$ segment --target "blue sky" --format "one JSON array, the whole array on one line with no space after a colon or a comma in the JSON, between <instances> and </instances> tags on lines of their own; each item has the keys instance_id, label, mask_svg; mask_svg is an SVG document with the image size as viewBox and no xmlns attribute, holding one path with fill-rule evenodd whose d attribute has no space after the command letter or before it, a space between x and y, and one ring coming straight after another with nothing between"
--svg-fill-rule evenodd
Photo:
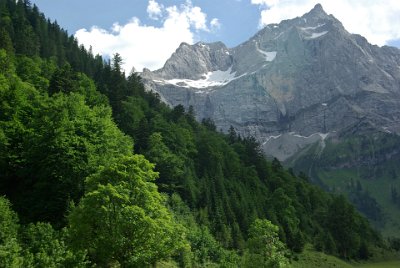
<instances>
[{"instance_id":1,"label":"blue sky","mask_svg":"<svg viewBox=\"0 0 400 268\"><path fill-rule=\"evenodd\" d=\"M265 25L271 23L277 23L284 19L289 19L307 13L316 3L320 2L327 13L332 14L342 22L348 31L364 35L372 44L383 45L387 44L400 47L400 0L394 0L216 0L96 0L32 0L46 16L56 21L71 34L75 34L79 42L87 47L92 46L94 52L109 56L117 52L121 54L125 62L125 69L129 72L133 66L140 72L144 66L153 70L162 67L165 61L175 50L181 42L194 43L200 41L209 42L222 41L229 47L233 47L247 40Z\"/></svg>"},{"instance_id":2,"label":"blue sky","mask_svg":"<svg viewBox=\"0 0 400 268\"><path fill-rule=\"evenodd\" d=\"M150 19L147 12L147 8L149 4L149 0L136 0L132 1L124 0L100 0L96 1L88 0L33 0L32 3L36 4L43 13L52 19L56 19L59 24L73 34L78 30L83 28L89 29L93 26L97 26L104 29L110 29L115 22L122 24L129 22L133 17L138 17L143 24L159 27L162 25L161 20L154 20ZM242 0L192 0L192 5L200 7L202 11L207 15L207 19L218 18L222 25L219 30L212 33L208 33L203 31L198 32L197 39L205 42L222 41L229 47L233 47L246 40L256 33L259 29L260 10L259 6L251 4L251 1ZM186 0L162 0L157 2L167 7L169 6L185 4Z\"/></svg>"}]
</instances>

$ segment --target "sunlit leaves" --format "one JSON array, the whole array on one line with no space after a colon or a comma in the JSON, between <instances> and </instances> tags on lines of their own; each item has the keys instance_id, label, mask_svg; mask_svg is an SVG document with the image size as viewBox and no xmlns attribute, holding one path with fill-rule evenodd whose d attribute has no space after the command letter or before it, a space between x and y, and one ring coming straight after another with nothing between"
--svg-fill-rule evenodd
<instances>
[{"instance_id":1,"label":"sunlit leaves","mask_svg":"<svg viewBox=\"0 0 400 268\"><path fill-rule=\"evenodd\" d=\"M81 200L78 206L73 208L69 218L71 234L74 243L77 248L88 249L92 259L106 266L115 260L123 266L138 266L149 265L160 259L166 258L184 245L184 234L178 224L174 222L172 216L165 206L163 197L157 192L157 188L153 182L157 175L153 170L153 166L142 156L134 155L135 156L121 158L117 162L89 177L87 181L88 192Z\"/></svg>"}]
</instances>

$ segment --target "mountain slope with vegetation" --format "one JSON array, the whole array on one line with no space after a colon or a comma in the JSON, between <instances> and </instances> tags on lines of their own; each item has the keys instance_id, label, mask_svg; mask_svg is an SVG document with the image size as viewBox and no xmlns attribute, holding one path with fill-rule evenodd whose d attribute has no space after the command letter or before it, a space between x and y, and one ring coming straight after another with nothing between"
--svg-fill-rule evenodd
<instances>
[{"instance_id":1,"label":"mountain slope with vegetation","mask_svg":"<svg viewBox=\"0 0 400 268\"><path fill-rule=\"evenodd\" d=\"M161 102L157 95L145 91L138 75L133 73L126 76L121 67L122 60L117 53L110 63L79 46L76 40L54 22L50 21L27 1L0 0L0 196L0 263L5 267L72 267L101 266L144 267L167 261L179 267L264 267L282 267L288 265L291 257L302 251L305 244L310 244L318 250L347 259L368 259L373 249L385 246L379 235L343 196L331 195L310 184L305 176L298 176L283 168L277 160L270 162L263 157L258 143L253 138L241 138L232 128L229 135L220 134L211 120L196 122L192 108L186 111L181 105L172 109Z\"/></svg>"},{"instance_id":2,"label":"mountain slope with vegetation","mask_svg":"<svg viewBox=\"0 0 400 268\"><path fill-rule=\"evenodd\" d=\"M352 203L386 236L400 236L400 199L398 195L400 188L400 182L399 178L400 170L397 163L400 159L400 154L399 150L400 140L396 134L389 133L383 132L370 132L354 134L349 138L332 139L327 141L323 150L318 146L310 146L288 161L288 165L292 165L295 170L305 172L317 183L327 190L336 193L347 195Z\"/></svg>"}]
</instances>

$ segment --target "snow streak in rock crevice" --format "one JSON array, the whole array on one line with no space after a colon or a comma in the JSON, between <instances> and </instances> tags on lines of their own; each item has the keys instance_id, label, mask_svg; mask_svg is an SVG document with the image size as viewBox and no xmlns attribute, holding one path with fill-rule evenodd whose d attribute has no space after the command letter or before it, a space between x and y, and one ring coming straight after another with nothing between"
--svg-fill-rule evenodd
<instances>
[{"instance_id":1,"label":"snow streak in rock crevice","mask_svg":"<svg viewBox=\"0 0 400 268\"><path fill-rule=\"evenodd\" d=\"M265 51L260 49L258 44L256 41L256 48L258 52L265 56L265 60L268 62L269 62L273 61L276 57L277 53L277 51L269 51L271 52Z\"/></svg>"}]
</instances>

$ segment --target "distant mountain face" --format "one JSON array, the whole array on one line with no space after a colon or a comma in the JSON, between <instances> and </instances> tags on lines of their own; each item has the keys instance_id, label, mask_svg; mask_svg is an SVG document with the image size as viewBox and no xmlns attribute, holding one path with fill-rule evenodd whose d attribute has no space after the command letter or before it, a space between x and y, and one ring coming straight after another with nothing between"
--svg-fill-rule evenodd
<instances>
[{"instance_id":1,"label":"distant mountain face","mask_svg":"<svg viewBox=\"0 0 400 268\"><path fill-rule=\"evenodd\" d=\"M392 47L378 47L370 44L361 36L348 33L337 19L325 13L321 5L316 5L310 12L300 17L268 25L249 40L234 48L228 48L222 43L198 43L194 45L182 44L160 70L153 71L145 70L141 75L148 89L158 92L164 101L173 106L180 104L186 107L193 106L198 119L207 118L213 119L218 129L227 131L231 125L243 136L252 135L260 141L267 155L272 155L282 160L287 160L312 144L318 144L320 151L324 149L326 139L337 139L350 134L374 131L396 133L400 132L400 50Z\"/></svg>"}]
</instances>

